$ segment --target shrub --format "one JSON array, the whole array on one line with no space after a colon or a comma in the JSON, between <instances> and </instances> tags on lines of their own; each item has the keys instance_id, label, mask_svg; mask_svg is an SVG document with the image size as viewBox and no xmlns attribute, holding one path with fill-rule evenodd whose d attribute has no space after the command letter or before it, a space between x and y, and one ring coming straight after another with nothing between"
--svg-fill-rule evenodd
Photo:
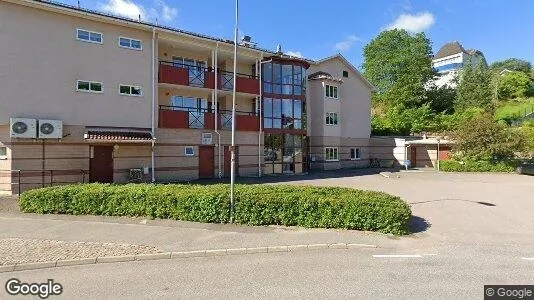
<instances>
[{"instance_id":1,"label":"shrub","mask_svg":"<svg viewBox=\"0 0 534 300\"><path fill-rule=\"evenodd\" d=\"M517 167L522 162L518 161L502 161L498 162L484 161L467 161L461 162L453 160L446 160L440 162L440 170L447 172L507 172L509 173L514 172Z\"/></svg>"},{"instance_id":2,"label":"shrub","mask_svg":"<svg viewBox=\"0 0 534 300\"><path fill-rule=\"evenodd\" d=\"M251 225L267 225L276 224L290 226L329 228L340 228L375 231L397 234L408 234L408 227L411 216L411 211L408 205L398 197L379 192L357 190L345 188L274 185L236 185L235 194L235 212L234 219L236 223ZM35 213L86 214L118 216L145 216L153 218L171 219L212 223L228 223L230 218L229 186L224 184L210 185L162 185L140 184L114 185L106 184L80 184L31 190L23 193L20 198L21 211Z\"/></svg>"}]
</instances>

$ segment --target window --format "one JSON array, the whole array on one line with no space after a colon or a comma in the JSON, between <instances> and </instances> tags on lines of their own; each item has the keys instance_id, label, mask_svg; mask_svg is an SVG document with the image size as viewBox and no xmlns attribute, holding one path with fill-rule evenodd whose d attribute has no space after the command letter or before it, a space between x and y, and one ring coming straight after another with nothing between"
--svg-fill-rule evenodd
<instances>
[{"instance_id":1,"label":"window","mask_svg":"<svg viewBox=\"0 0 534 300\"><path fill-rule=\"evenodd\" d=\"M325 150L325 160L328 161L339 161L339 155L338 148L336 147L326 147Z\"/></svg>"},{"instance_id":2,"label":"window","mask_svg":"<svg viewBox=\"0 0 534 300\"><path fill-rule=\"evenodd\" d=\"M330 112L326 113L326 125L338 125L338 114L334 112Z\"/></svg>"},{"instance_id":3,"label":"window","mask_svg":"<svg viewBox=\"0 0 534 300\"><path fill-rule=\"evenodd\" d=\"M119 47L137 50L142 50L142 42L139 40L123 37L119 37Z\"/></svg>"},{"instance_id":4,"label":"window","mask_svg":"<svg viewBox=\"0 0 534 300\"><path fill-rule=\"evenodd\" d=\"M326 85L326 97L329 98L338 99L338 86Z\"/></svg>"},{"instance_id":5,"label":"window","mask_svg":"<svg viewBox=\"0 0 534 300\"><path fill-rule=\"evenodd\" d=\"M360 148L351 148L350 151L350 159L353 160L357 160L361 159L361 152Z\"/></svg>"},{"instance_id":6,"label":"window","mask_svg":"<svg viewBox=\"0 0 534 300\"><path fill-rule=\"evenodd\" d=\"M275 128L280 129L284 128L289 129L305 129L305 102L294 99L288 99L264 98L263 106L264 128Z\"/></svg>"},{"instance_id":7,"label":"window","mask_svg":"<svg viewBox=\"0 0 534 300\"><path fill-rule=\"evenodd\" d=\"M87 30L81 29L77 29L77 40L83 41L86 42L101 44L103 43L103 37L102 33L95 32Z\"/></svg>"},{"instance_id":8,"label":"window","mask_svg":"<svg viewBox=\"0 0 534 300\"><path fill-rule=\"evenodd\" d=\"M293 95L300 96L305 94L305 87L306 81L305 77L306 69L300 66L290 64L270 63L266 63L263 67L263 91L267 93L287 95Z\"/></svg>"},{"instance_id":9,"label":"window","mask_svg":"<svg viewBox=\"0 0 534 300\"><path fill-rule=\"evenodd\" d=\"M137 96L142 96L142 88L139 86L121 85L119 85L119 91L120 95Z\"/></svg>"},{"instance_id":10,"label":"window","mask_svg":"<svg viewBox=\"0 0 534 300\"><path fill-rule=\"evenodd\" d=\"M102 93L103 93L103 84L100 82L87 81L81 80L77 80L77 91L85 92Z\"/></svg>"},{"instance_id":11,"label":"window","mask_svg":"<svg viewBox=\"0 0 534 300\"><path fill-rule=\"evenodd\" d=\"M349 76L348 71L346 71L344 70L342 74L343 77L348 78Z\"/></svg>"},{"instance_id":12,"label":"window","mask_svg":"<svg viewBox=\"0 0 534 300\"><path fill-rule=\"evenodd\" d=\"M194 147L190 146L186 146L185 149L185 156L194 156Z\"/></svg>"},{"instance_id":13,"label":"window","mask_svg":"<svg viewBox=\"0 0 534 300\"><path fill-rule=\"evenodd\" d=\"M7 158L7 148L5 147L0 147L0 160L6 160Z\"/></svg>"}]
</instances>

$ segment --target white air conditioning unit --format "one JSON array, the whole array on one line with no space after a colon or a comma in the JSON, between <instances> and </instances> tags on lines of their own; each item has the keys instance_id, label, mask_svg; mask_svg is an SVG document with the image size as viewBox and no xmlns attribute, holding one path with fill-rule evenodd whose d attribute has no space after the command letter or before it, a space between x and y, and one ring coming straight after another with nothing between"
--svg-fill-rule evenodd
<instances>
[{"instance_id":1,"label":"white air conditioning unit","mask_svg":"<svg viewBox=\"0 0 534 300\"><path fill-rule=\"evenodd\" d=\"M37 119L19 118L10 118L10 137L15 138L37 138Z\"/></svg>"},{"instance_id":2,"label":"white air conditioning unit","mask_svg":"<svg viewBox=\"0 0 534 300\"><path fill-rule=\"evenodd\" d=\"M38 135L40 139L61 139L63 135L63 126L62 121L58 120L49 120L40 119L38 122L39 129L38 130L39 135Z\"/></svg>"},{"instance_id":3,"label":"white air conditioning unit","mask_svg":"<svg viewBox=\"0 0 534 300\"><path fill-rule=\"evenodd\" d=\"M201 141L202 145L211 145L212 143L212 134L210 133L202 133L202 137Z\"/></svg>"}]
</instances>

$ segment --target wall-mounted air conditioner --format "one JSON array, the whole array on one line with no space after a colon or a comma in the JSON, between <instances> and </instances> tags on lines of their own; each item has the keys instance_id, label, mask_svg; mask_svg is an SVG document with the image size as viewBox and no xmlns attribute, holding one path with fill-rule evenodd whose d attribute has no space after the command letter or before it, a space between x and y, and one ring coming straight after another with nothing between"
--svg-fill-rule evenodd
<instances>
[{"instance_id":1,"label":"wall-mounted air conditioner","mask_svg":"<svg viewBox=\"0 0 534 300\"><path fill-rule=\"evenodd\" d=\"M10 118L10 137L15 138L37 138L37 119L19 118Z\"/></svg>"},{"instance_id":2,"label":"wall-mounted air conditioner","mask_svg":"<svg viewBox=\"0 0 534 300\"><path fill-rule=\"evenodd\" d=\"M38 120L38 128L39 126L38 133L39 133L38 137L42 139L61 139L63 134L63 126L62 121L58 120L47 120L42 119Z\"/></svg>"}]
</instances>

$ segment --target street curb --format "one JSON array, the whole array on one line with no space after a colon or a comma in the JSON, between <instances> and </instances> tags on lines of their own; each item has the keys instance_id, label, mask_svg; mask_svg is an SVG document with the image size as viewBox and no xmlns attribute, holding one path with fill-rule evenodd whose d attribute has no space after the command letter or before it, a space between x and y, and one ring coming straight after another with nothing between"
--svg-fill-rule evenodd
<instances>
[{"instance_id":1,"label":"street curb","mask_svg":"<svg viewBox=\"0 0 534 300\"><path fill-rule=\"evenodd\" d=\"M377 248L377 245L349 243L334 243L330 244L311 244L289 245L260 247L217 249L213 249L189 251L165 252L145 254L114 256L109 256L86 258L40 262L25 263L10 265L0 265L0 273L4 273L18 271L60 267L85 265L124 262L154 260L177 259L183 258L206 257L255 254L264 253L299 252L321 250L342 249Z\"/></svg>"}]
</instances>

